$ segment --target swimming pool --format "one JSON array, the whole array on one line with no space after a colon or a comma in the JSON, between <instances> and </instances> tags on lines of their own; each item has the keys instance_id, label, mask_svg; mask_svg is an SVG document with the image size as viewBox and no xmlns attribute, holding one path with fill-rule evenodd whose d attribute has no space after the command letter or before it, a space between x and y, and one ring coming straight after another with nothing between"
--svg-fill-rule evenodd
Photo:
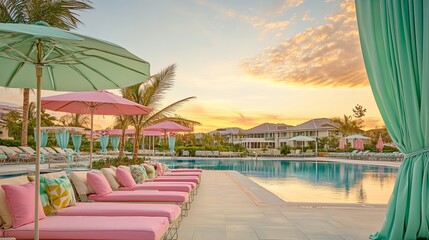
<instances>
[{"instance_id":1,"label":"swimming pool","mask_svg":"<svg viewBox=\"0 0 429 240\"><path fill-rule=\"evenodd\" d=\"M164 162L172 168L198 168L212 170L235 170L248 177L252 180L275 194L286 201L291 202L341 203L380 204L387 204L393 188L398 169L392 167L361 165L332 162L296 161L282 160L213 160L165 160Z\"/></svg>"}]
</instances>

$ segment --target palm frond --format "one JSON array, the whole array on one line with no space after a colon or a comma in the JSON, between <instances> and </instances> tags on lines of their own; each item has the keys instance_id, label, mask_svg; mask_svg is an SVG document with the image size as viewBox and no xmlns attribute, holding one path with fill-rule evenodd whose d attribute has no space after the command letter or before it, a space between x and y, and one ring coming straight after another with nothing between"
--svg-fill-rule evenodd
<instances>
[{"instance_id":1,"label":"palm frond","mask_svg":"<svg viewBox=\"0 0 429 240\"><path fill-rule=\"evenodd\" d=\"M187 97L189 98L182 99L173 103L154 113L150 114L146 121L146 122L153 121L153 119L159 118L159 116L157 115L166 116L170 115L172 114L185 103L196 98L197 97Z\"/></svg>"},{"instance_id":2,"label":"palm frond","mask_svg":"<svg viewBox=\"0 0 429 240\"><path fill-rule=\"evenodd\" d=\"M144 83L143 83L141 91L143 92L142 96L142 100L141 104L154 108L157 108L164 97L164 93L172 88L174 81L175 74L176 68L176 64L172 64L167 67L157 74L152 76L150 80Z\"/></svg>"}]
</instances>

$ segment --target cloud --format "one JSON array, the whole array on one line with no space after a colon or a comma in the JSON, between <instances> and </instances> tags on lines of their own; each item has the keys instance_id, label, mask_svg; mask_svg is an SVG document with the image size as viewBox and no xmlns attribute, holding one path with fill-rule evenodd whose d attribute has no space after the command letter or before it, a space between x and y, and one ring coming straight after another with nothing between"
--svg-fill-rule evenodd
<instances>
[{"instance_id":1,"label":"cloud","mask_svg":"<svg viewBox=\"0 0 429 240\"><path fill-rule=\"evenodd\" d=\"M354 2L351 0L347 0L340 5L340 10L335 14L325 17L325 24L308 29L291 38L284 41L277 46L266 49L254 57L243 59L241 64L245 72L256 78L265 79L287 84L313 86L341 86L345 87L364 86L368 85L366 73L362 57L358 34Z\"/></svg>"},{"instance_id":2,"label":"cloud","mask_svg":"<svg viewBox=\"0 0 429 240\"><path fill-rule=\"evenodd\" d=\"M257 16L246 15L235 10L230 8L227 8L218 4L202 0L195 0L196 3L210 8L215 11L222 13L223 16L230 18L237 19L253 27L254 28L263 32L277 30L282 32L288 26L295 23L295 16L292 16L290 19L281 21L271 21L267 19ZM287 10L291 8L296 7L303 3L303 0L283 0L272 6L272 8L280 14Z\"/></svg>"},{"instance_id":3,"label":"cloud","mask_svg":"<svg viewBox=\"0 0 429 240\"><path fill-rule=\"evenodd\" d=\"M282 13L292 8L295 8L302 4L305 1L303 0L284 0L280 2L279 13Z\"/></svg>"},{"instance_id":4,"label":"cloud","mask_svg":"<svg viewBox=\"0 0 429 240\"><path fill-rule=\"evenodd\" d=\"M307 10L304 14L304 16L300 19L303 21L314 21L317 19L313 17L310 15L310 10Z\"/></svg>"}]
</instances>

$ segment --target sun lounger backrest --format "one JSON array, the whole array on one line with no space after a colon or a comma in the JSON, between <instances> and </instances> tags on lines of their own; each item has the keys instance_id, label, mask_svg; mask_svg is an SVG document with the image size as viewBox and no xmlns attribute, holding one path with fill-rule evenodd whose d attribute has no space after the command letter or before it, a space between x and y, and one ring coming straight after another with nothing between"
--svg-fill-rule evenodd
<instances>
[{"instance_id":1,"label":"sun lounger backrest","mask_svg":"<svg viewBox=\"0 0 429 240\"><path fill-rule=\"evenodd\" d=\"M18 148L22 149L25 153L32 154L36 154L36 151L30 147L26 146L22 146Z\"/></svg>"},{"instance_id":2,"label":"sun lounger backrest","mask_svg":"<svg viewBox=\"0 0 429 240\"><path fill-rule=\"evenodd\" d=\"M21 149L20 149L17 147L9 147L10 149L17 153L26 153Z\"/></svg>"},{"instance_id":3,"label":"sun lounger backrest","mask_svg":"<svg viewBox=\"0 0 429 240\"><path fill-rule=\"evenodd\" d=\"M9 154L17 154L17 152L16 152L12 149L6 146L0 146L0 148L4 153Z\"/></svg>"},{"instance_id":4,"label":"sun lounger backrest","mask_svg":"<svg viewBox=\"0 0 429 240\"><path fill-rule=\"evenodd\" d=\"M69 154L62 149L58 147L54 147L54 150L60 154L66 155Z\"/></svg>"},{"instance_id":5,"label":"sun lounger backrest","mask_svg":"<svg viewBox=\"0 0 429 240\"><path fill-rule=\"evenodd\" d=\"M51 148L49 147L44 147L45 150L52 154L57 154L57 152Z\"/></svg>"}]
</instances>

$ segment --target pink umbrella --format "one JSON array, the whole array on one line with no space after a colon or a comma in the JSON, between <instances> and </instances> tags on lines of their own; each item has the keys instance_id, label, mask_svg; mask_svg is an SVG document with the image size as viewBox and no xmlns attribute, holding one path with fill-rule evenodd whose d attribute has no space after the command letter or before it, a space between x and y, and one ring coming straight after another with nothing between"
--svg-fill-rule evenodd
<instances>
[{"instance_id":1,"label":"pink umbrella","mask_svg":"<svg viewBox=\"0 0 429 240\"><path fill-rule=\"evenodd\" d=\"M147 114L153 110L151 108L141 105L116 95L107 91L93 91L91 92L82 92L70 93L59 95L42 98L41 104L42 108L57 111L82 114L91 114L91 126L90 149L90 169L92 169L93 134L93 115L134 115Z\"/></svg>"},{"instance_id":2,"label":"pink umbrella","mask_svg":"<svg viewBox=\"0 0 429 240\"><path fill-rule=\"evenodd\" d=\"M109 135L117 135L121 136L122 134L122 129L111 129L109 130L108 131ZM126 129L125 131L125 135L134 135L135 131L135 129Z\"/></svg>"},{"instance_id":3,"label":"pink umbrella","mask_svg":"<svg viewBox=\"0 0 429 240\"><path fill-rule=\"evenodd\" d=\"M179 132L189 132L193 130L189 128L171 121L166 121L156 124L155 124L144 129L145 134L148 132L155 131L159 131L163 132L165 137L167 136L167 131L168 133Z\"/></svg>"},{"instance_id":4,"label":"pink umbrella","mask_svg":"<svg viewBox=\"0 0 429 240\"><path fill-rule=\"evenodd\" d=\"M378 141L376 146L379 151L382 152L382 151L384 147L384 146L381 134L380 133Z\"/></svg>"},{"instance_id":5,"label":"pink umbrella","mask_svg":"<svg viewBox=\"0 0 429 240\"><path fill-rule=\"evenodd\" d=\"M193 130L189 128L171 121L166 121L156 124L152 125L144 129L146 135L146 132L156 131L160 131L164 133L165 136L167 132L190 132Z\"/></svg>"},{"instance_id":6,"label":"pink umbrella","mask_svg":"<svg viewBox=\"0 0 429 240\"><path fill-rule=\"evenodd\" d=\"M340 143L339 147L342 151L343 150L345 149L345 145L344 140L343 138L340 138L340 142L339 145Z\"/></svg>"}]
</instances>

